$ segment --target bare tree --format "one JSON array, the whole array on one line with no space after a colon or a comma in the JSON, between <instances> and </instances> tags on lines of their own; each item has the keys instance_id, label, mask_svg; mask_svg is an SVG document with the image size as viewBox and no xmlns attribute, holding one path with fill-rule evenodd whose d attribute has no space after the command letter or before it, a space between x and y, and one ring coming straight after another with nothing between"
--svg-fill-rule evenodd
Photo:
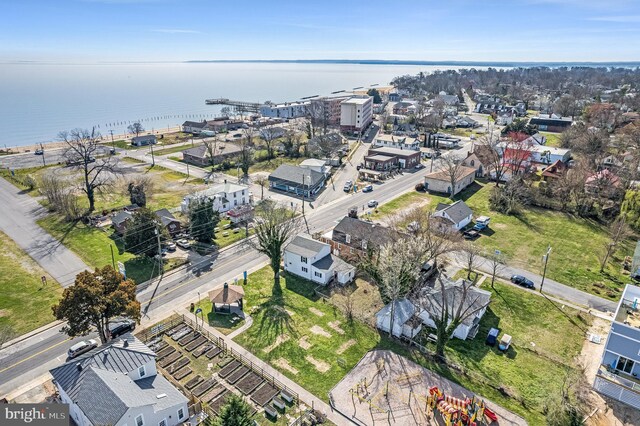
<instances>
[{"instance_id":1,"label":"bare tree","mask_svg":"<svg viewBox=\"0 0 640 426\"><path fill-rule=\"evenodd\" d=\"M493 290L496 277L506 268L506 258L499 250L495 250L491 253L489 253L485 256L488 261L489 266L491 275L491 287Z\"/></svg>"},{"instance_id":2,"label":"bare tree","mask_svg":"<svg viewBox=\"0 0 640 426\"><path fill-rule=\"evenodd\" d=\"M264 187L269 184L268 176L264 175L265 174L261 174L254 180L261 188L261 200L265 199L264 198Z\"/></svg>"},{"instance_id":3,"label":"bare tree","mask_svg":"<svg viewBox=\"0 0 640 426\"><path fill-rule=\"evenodd\" d=\"M480 137L473 151L486 162L489 169L489 173L494 172L495 186L499 186L502 179L507 169L507 164L503 162L501 153L503 149L500 139L494 132L490 131ZM504 142L508 145L508 141Z\"/></svg>"},{"instance_id":4,"label":"bare tree","mask_svg":"<svg viewBox=\"0 0 640 426\"><path fill-rule=\"evenodd\" d=\"M331 157L342 144L341 136L337 133L332 133L330 134L325 134L319 135L310 140L309 143L311 144L310 148L313 152L318 154L323 158L327 158Z\"/></svg>"},{"instance_id":5,"label":"bare tree","mask_svg":"<svg viewBox=\"0 0 640 426\"><path fill-rule=\"evenodd\" d=\"M342 287L339 292L341 298L339 301L339 305L344 314L349 322L353 322L354 317L355 303L355 298L352 290L345 287Z\"/></svg>"},{"instance_id":6,"label":"bare tree","mask_svg":"<svg viewBox=\"0 0 640 426\"><path fill-rule=\"evenodd\" d=\"M631 235L631 231L623 216L620 216L610 225L609 230L610 239L606 244L604 248L604 253L600 267L600 273L604 272L607 263L610 257L613 256L620 242L624 241L624 239Z\"/></svg>"},{"instance_id":7,"label":"bare tree","mask_svg":"<svg viewBox=\"0 0 640 426\"><path fill-rule=\"evenodd\" d=\"M56 211L64 215L66 220L72 221L76 220L82 216L82 210L79 204L73 187L66 181L54 173L48 173L40 177L38 185L39 191L47 200L48 206L51 210Z\"/></svg>"},{"instance_id":8,"label":"bare tree","mask_svg":"<svg viewBox=\"0 0 640 426\"><path fill-rule=\"evenodd\" d=\"M315 99L317 100L312 100L307 109L307 115L309 122L311 133L310 137L318 135L318 134L323 135L328 132L329 116L330 114L328 101L324 99Z\"/></svg>"},{"instance_id":9,"label":"bare tree","mask_svg":"<svg viewBox=\"0 0 640 426\"><path fill-rule=\"evenodd\" d=\"M220 154L220 150L218 148L218 143L219 141L217 137L211 138L203 138L203 142L206 152L207 157L208 155L209 164L212 168L212 174L215 170L216 160Z\"/></svg>"},{"instance_id":10,"label":"bare tree","mask_svg":"<svg viewBox=\"0 0 640 426\"><path fill-rule=\"evenodd\" d=\"M270 260L270 266L274 275L274 293L281 293L280 280L280 268L284 247L291 238L297 234L300 228L300 222L299 217L296 212L285 207L281 206L270 200L262 200L256 208L255 233L255 238L251 243L257 251L268 256Z\"/></svg>"},{"instance_id":11,"label":"bare tree","mask_svg":"<svg viewBox=\"0 0 640 426\"><path fill-rule=\"evenodd\" d=\"M240 150L238 154L238 159L240 167L243 173L242 179L246 181L249 175L249 169L254 163L253 135L253 129L244 129L244 136L239 142Z\"/></svg>"},{"instance_id":12,"label":"bare tree","mask_svg":"<svg viewBox=\"0 0 640 426\"><path fill-rule=\"evenodd\" d=\"M482 253L481 248L477 245L470 242L466 242L462 247L461 253L464 261L467 273L467 279L470 280L471 278L471 274L478 265L481 260L482 262L481 253Z\"/></svg>"},{"instance_id":13,"label":"bare tree","mask_svg":"<svg viewBox=\"0 0 640 426\"><path fill-rule=\"evenodd\" d=\"M136 138L141 133L145 131L145 130L141 123L139 122L135 122L133 123L127 127L128 132L131 134L135 134Z\"/></svg>"},{"instance_id":14,"label":"bare tree","mask_svg":"<svg viewBox=\"0 0 640 426\"><path fill-rule=\"evenodd\" d=\"M89 202L88 214L95 210L95 198L96 192L110 185L112 180L111 178L116 171L117 161L116 156L107 156L97 159L96 157L100 152L99 146L100 134L93 129L91 132L85 129L79 129L77 128L70 131L64 131L59 134L59 138L67 144L64 154L68 164L81 170L83 175L83 185L82 190L86 195Z\"/></svg>"},{"instance_id":15,"label":"bare tree","mask_svg":"<svg viewBox=\"0 0 640 426\"><path fill-rule=\"evenodd\" d=\"M445 174L449 180L450 188L449 196L452 200L455 196L456 192L456 184L463 175L465 171L464 165L462 164L464 159L460 156L455 154L453 155L440 157L440 162L442 170Z\"/></svg>"},{"instance_id":16,"label":"bare tree","mask_svg":"<svg viewBox=\"0 0 640 426\"><path fill-rule=\"evenodd\" d=\"M269 160L275 157L275 146L276 140L280 131L280 129L276 127L264 127L260 129L259 133L265 144L267 152L267 159Z\"/></svg>"},{"instance_id":17,"label":"bare tree","mask_svg":"<svg viewBox=\"0 0 640 426\"><path fill-rule=\"evenodd\" d=\"M151 195L153 190L153 180L148 176L136 176L136 177L129 179L126 184L126 191L131 203L146 208L147 200Z\"/></svg>"},{"instance_id":18,"label":"bare tree","mask_svg":"<svg viewBox=\"0 0 640 426\"><path fill-rule=\"evenodd\" d=\"M292 129L288 129L285 133L283 141L283 145L286 156L294 158L299 157L300 153L301 139L301 134Z\"/></svg>"},{"instance_id":19,"label":"bare tree","mask_svg":"<svg viewBox=\"0 0 640 426\"><path fill-rule=\"evenodd\" d=\"M436 347L436 356L443 360L445 359L444 349L457 327L467 319L484 309L488 306L490 300L481 293L473 290L474 283L467 280L460 280L455 283L440 274L433 289L429 288L421 289L415 298L417 304L429 313L429 317L435 323Z\"/></svg>"}]
</instances>

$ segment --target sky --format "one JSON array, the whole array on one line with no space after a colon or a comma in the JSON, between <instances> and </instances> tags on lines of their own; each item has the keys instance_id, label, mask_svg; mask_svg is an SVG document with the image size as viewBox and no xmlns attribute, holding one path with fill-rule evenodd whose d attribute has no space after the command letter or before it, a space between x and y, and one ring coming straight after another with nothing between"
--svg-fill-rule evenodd
<instances>
[{"instance_id":1,"label":"sky","mask_svg":"<svg viewBox=\"0 0 640 426\"><path fill-rule=\"evenodd\" d=\"M605 62L618 61L640 61L640 0L365 0L268 0L0 0L0 61L88 62L280 59L385 59L389 60L562 62L581 61Z\"/></svg>"}]
</instances>

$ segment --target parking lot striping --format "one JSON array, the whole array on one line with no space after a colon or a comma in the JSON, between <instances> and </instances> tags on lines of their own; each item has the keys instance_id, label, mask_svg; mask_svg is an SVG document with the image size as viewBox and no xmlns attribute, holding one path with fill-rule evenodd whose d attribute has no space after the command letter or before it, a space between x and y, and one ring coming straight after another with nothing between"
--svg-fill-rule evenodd
<instances>
[{"instance_id":1,"label":"parking lot striping","mask_svg":"<svg viewBox=\"0 0 640 426\"><path fill-rule=\"evenodd\" d=\"M7 371L27 361L52 349L65 343L70 340L72 338L68 338L64 340L48 347L40 351L25 358L24 358L17 362L5 368L0 370L0 373Z\"/></svg>"}]
</instances>

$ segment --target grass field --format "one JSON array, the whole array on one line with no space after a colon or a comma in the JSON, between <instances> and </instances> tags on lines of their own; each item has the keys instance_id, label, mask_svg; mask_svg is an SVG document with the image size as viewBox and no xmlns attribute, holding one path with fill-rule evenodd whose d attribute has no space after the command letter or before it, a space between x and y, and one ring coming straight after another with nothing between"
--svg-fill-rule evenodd
<instances>
[{"instance_id":1,"label":"grass field","mask_svg":"<svg viewBox=\"0 0 640 426\"><path fill-rule=\"evenodd\" d=\"M414 208L419 207L431 210L435 209L438 202L449 202L447 197L430 194L413 190L379 206L373 214L371 215L372 219L381 219Z\"/></svg>"},{"instance_id":2,"label":"grass field","mask_svg":"<svg viewBox=\"0 0 640 426\"><path fill-rule=\"evenodd\" d=\"M178 153L190 148L199 146L203 144L202 142L197 142L192 145L190 144L186 145L174 146L166 148L156 149L154 149L154 155L160 156L165 155L171 154Z\"/></svg>"},{"instance_id":3,"label":"grass field","mask_svg":"<svg viewBox=\"0 0 640 426\"><path fill-rule=\"evenodd\" d=\"M249 174L257 173L262 172L267 172L269 173L273 171L282 164L298 165L306 159L302 157L296 158L279 157L269 160L259 161L249 167ZM232 168L223 172L227 174L236 177L238 176L238 168Z\"/></svg>"},{"instance_id":4,"label":"grass field","mask_svg":"<svg viewBox=\"0 0 640 426\"><path fill-rule=\"evenodd\" d=\"M546 146L556 147L560 147L560 134L558 133L546 132L540 132L541 134L547 138Z\"/></svg>"},{"instance_id":5,"label":"grass field","mask_svg":"<svg viewBox=\"0 0 640 426\"><path fill-rule=\"evenodd\" d=\"M15 243L11 238L0 231L0 324L8 324L16 336L26 333L50 322L55 320L52 314L51 308L59 299L62 293L62 289L56 281L45 273L40 266L19 247ZM47 284L43 285L41 279L42 275L47 277Z\"/></svg>"}]
</instances>

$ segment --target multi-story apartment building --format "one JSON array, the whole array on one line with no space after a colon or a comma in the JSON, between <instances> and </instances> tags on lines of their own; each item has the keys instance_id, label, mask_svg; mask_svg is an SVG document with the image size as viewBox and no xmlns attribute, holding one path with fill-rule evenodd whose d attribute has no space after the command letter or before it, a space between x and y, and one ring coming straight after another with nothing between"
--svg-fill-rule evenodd
<instances>
[{"instance_id":1,"label":"multi-story apartment building","mask_svg":"<svg viewBox=\"0 0 640 426\"><path fill-rule=\"evenodd\" d=\"M342 132L362 132L373 120L373 98L369 96L355 96L341 102L341 111L340 126Z\"/></svg>"}]
</instances>

